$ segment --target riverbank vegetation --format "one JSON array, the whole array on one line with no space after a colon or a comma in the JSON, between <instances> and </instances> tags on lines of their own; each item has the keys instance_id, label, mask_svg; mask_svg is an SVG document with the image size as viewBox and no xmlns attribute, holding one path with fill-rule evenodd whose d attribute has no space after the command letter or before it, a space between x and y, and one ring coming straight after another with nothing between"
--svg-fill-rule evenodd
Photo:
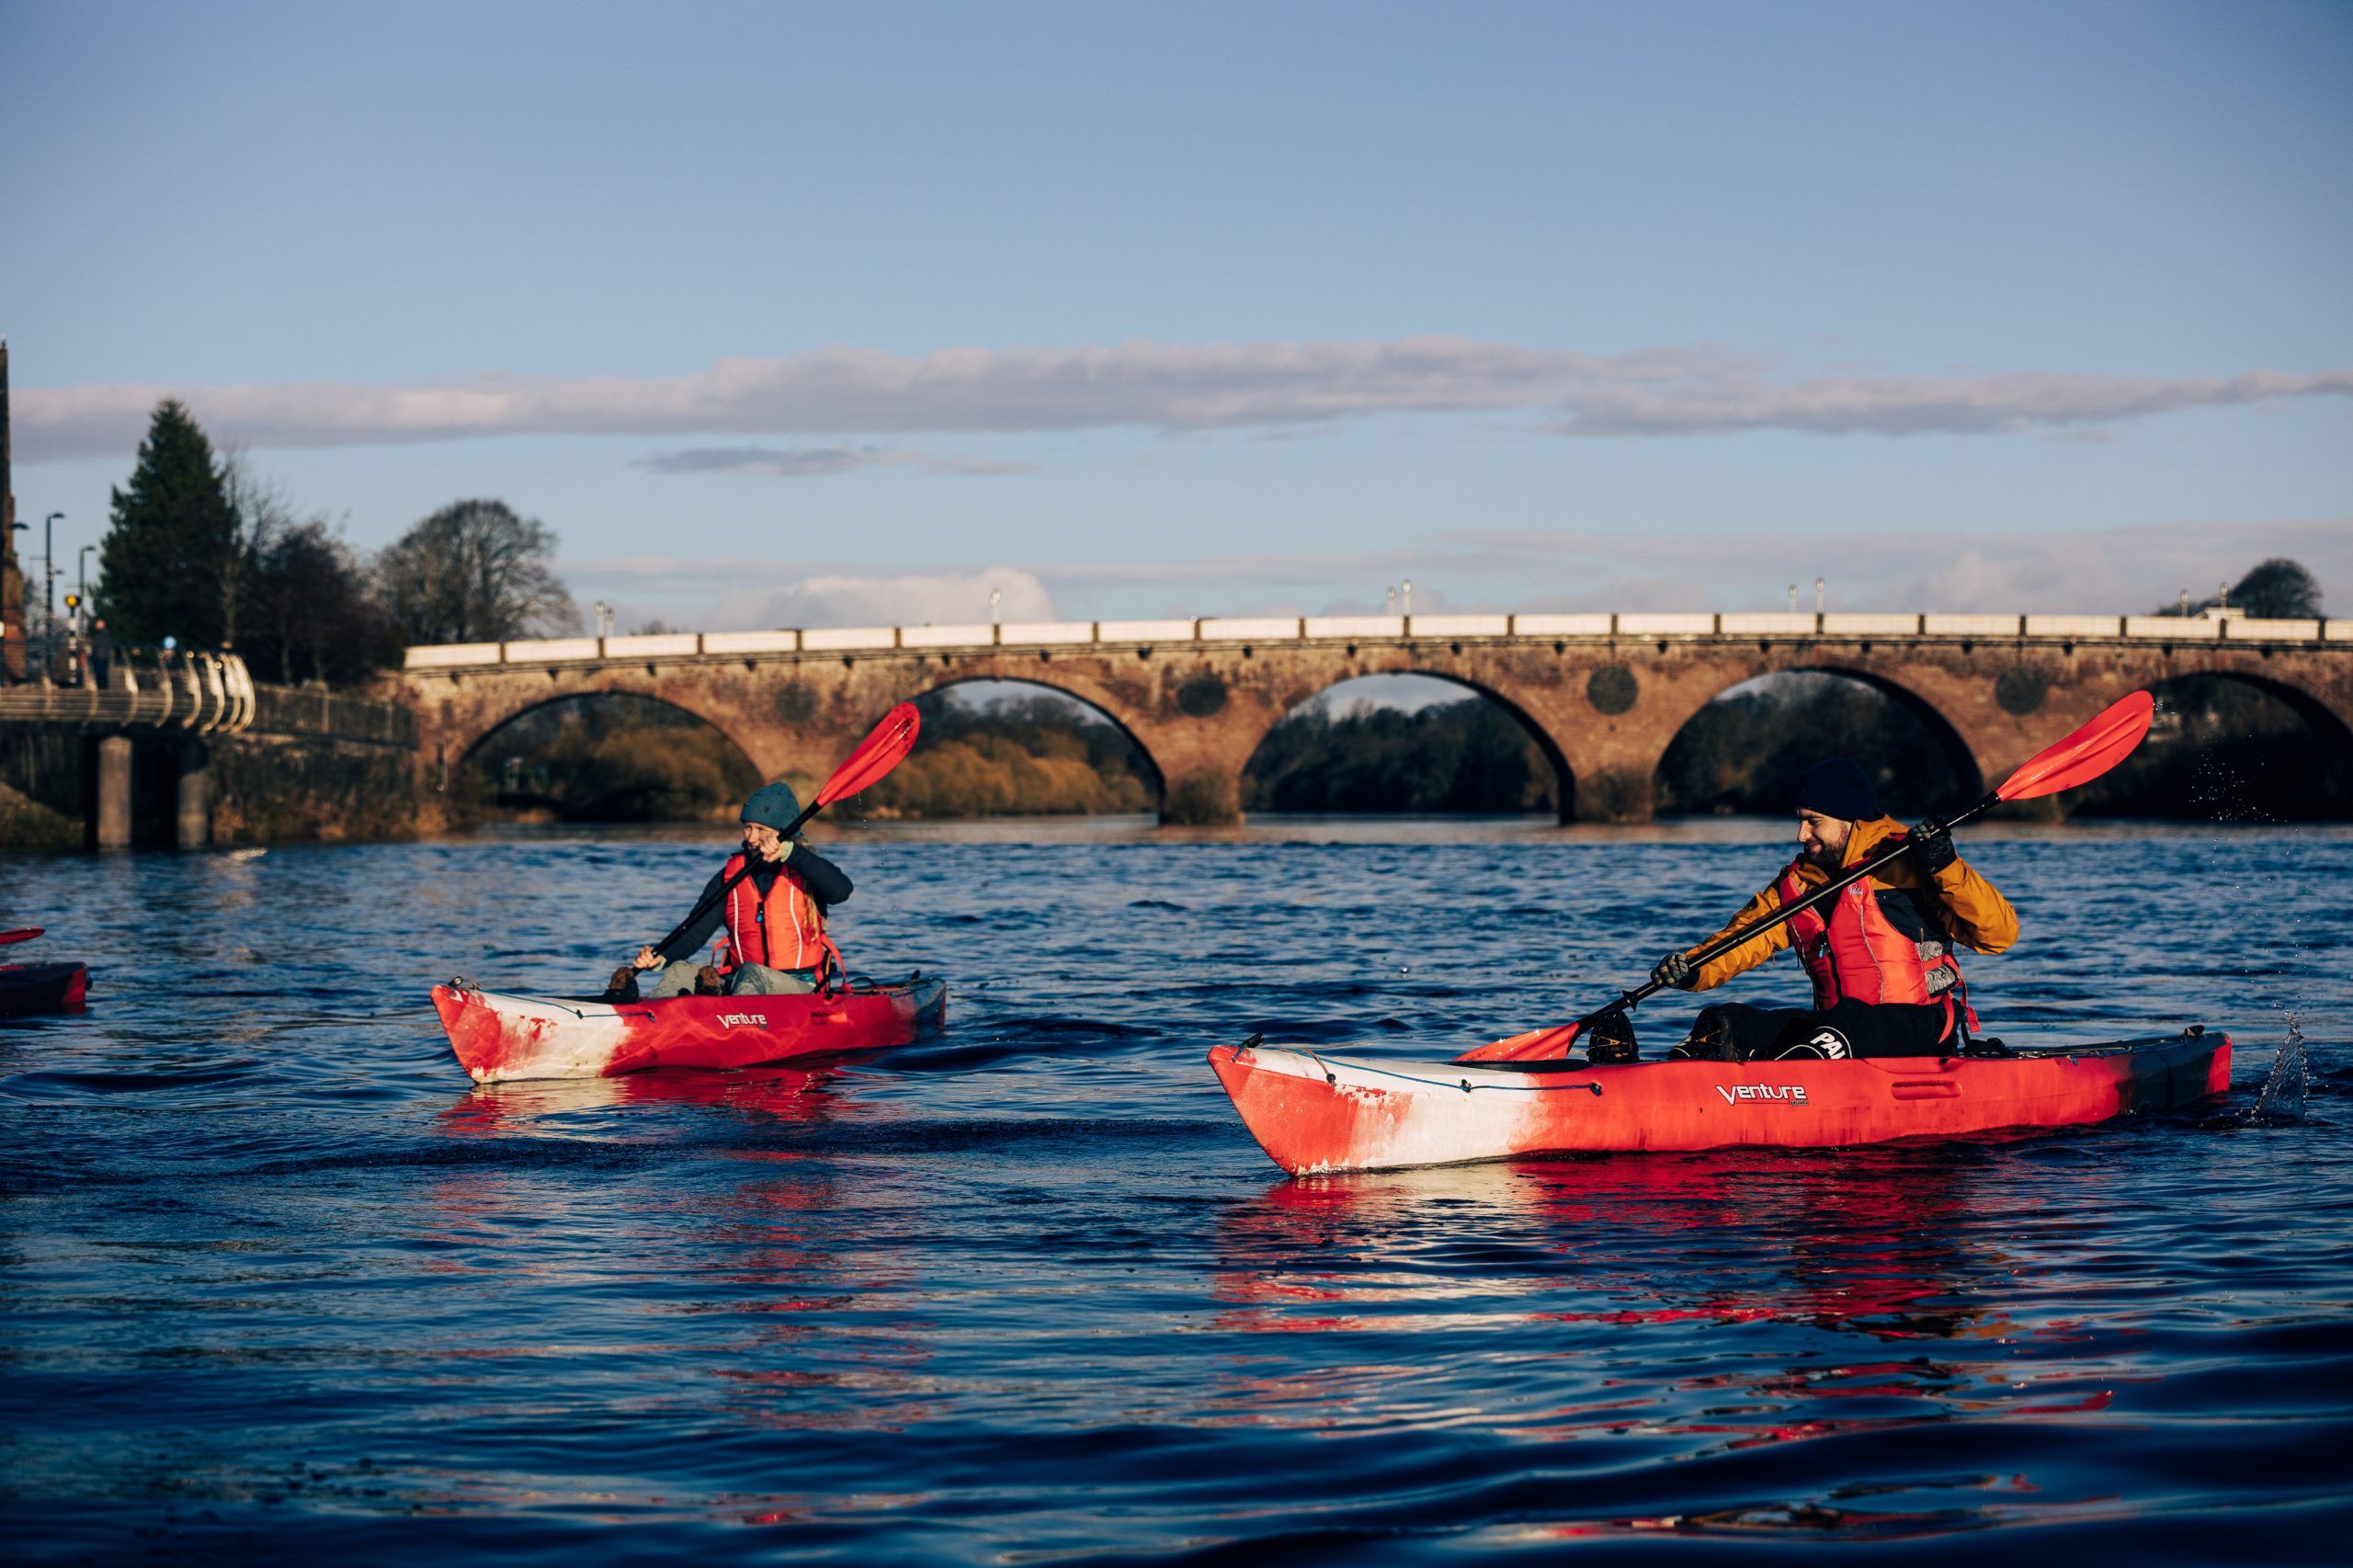
<instances>
[{"instance_id":1,"label":"riverbank vegetation","mask_svg":"<svg viewBox=\"0 0 2353 1568\"><path fill-rule=\"evenodd\" d=\"M939 818L1049 814L1112 814L1149 811L1158 797L1150 765L1126 733L1091 709L1048 691L973 704L950 692L933 692L916 700L924 724L917 748L892 775L859 798L858 814L880 818Z\"/></svg>"}]
</instances>

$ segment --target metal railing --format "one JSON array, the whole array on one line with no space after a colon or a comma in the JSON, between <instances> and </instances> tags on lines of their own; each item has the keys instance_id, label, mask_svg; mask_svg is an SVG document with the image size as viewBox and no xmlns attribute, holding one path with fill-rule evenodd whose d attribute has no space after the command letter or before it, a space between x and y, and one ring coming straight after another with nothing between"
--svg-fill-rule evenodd
<instances>
[{"instance_id":1,"label":"metal railing","mask_svg":"<svg viewBox=\"0 0 2353 1568\"><path fill-rule=\"evenodd\" d=\"M110 658L104 685L90 676L75 684L60 685L44 676L0 687L0 721L74 722L170 728L200 733L234 733L251 728L256 712L256 688L243 659L233 652L125 650Z\"/></svg>"}]
</instances>

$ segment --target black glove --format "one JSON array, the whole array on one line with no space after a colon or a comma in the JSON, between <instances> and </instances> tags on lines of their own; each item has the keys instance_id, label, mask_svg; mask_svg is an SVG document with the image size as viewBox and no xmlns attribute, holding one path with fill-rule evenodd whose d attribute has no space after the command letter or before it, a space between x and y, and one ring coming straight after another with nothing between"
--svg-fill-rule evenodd
<instances>
[{"instance_id":1,"label":"black glove","mask_svg":"<svg viewBox=\"0 0 2353 1568\"><path fill-rule=\"evenodd\" d=\"M1910 849L1921 871L1932 877L1955 862L1958 857L1946 825L1931 820L1914 826L1907 835Z\"/></svg>"},{"instance_id":2,"label":"black glove","mask_svg":"<svg viewBox=\"0 0 2353 1568\"><path fill-rule=\"evenodd\" d=\"M1693 989L1697 973L1684 951L1672 951L1660 960L1652 972L1652 979L1661 984L1687 990Z\"/></svg>"}]
</instances>

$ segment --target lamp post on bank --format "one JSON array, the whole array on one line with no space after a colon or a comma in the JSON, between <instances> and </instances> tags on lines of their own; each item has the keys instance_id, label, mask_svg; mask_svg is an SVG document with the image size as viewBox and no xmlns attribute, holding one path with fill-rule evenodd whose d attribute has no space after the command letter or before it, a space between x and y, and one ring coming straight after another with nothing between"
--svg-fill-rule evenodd
<instances>
[{"instance_id":1,"label":"lamp post on bank","mask_svg":"<svg viewBox=\"0 0 2353 1568\"><path fill-rule=\"evenodd\" d=\"M29 531L29 524L22 521L17 521L7 525L9 528L15 531ZM28 658L30 651L29 623L28 619L25 629L26 653ZM4 637L6 633L5 622L0 622L0 637ZM5 666L0 666L0 681L6 678ZM28 662L25 678L30 679L29 665Z\"/></svg>"},{"instance_id":2,"label":"lamp post on bank","mask_svg":"<svg viewBox=\"0 0 2353 1568\"><path fill-rule=\"evenodd\" d=\"M54 537L54 523L66 516L63 511L49 513L45 524L44 583L44 675L49 674L55 656L54 583L57 574L53 561Z\"/></svg>"}]
</instances>

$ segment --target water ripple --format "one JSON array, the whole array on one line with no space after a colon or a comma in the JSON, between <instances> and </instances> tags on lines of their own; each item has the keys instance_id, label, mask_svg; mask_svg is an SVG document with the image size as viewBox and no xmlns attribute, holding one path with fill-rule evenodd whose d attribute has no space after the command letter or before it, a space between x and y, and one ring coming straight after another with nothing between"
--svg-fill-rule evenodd
<instances>
[{"instance_id":1,"label":"water ripple","mask_svg":"<svg viewBox=\"0 0 2353 1568\"><path fill-rule=\"evenodd\" d=\"M1845 1151L1600 1156L1293 1182L1256 1152L1201 1063L1207 1047L1258 1030L1393 1057L1445 1051L1581 1010L1733 909L1778 858L1745 828L1711 842L1481 828L1397 844L1343 842L1315 826L1160 843L847 840L837 850L859 885L838 932L860 970L944 971L955 987L945 1034L827 1066L471 1088L450 1061L423 993L449 974L573 992L673 921L713 858L699 841L620 835L11 863L1 916L139 963L102 966L89 1015L0 1028L0 1518L16 1558L629 1561L1505 1562L1861 1547L1926 1562L2004 1552L2161 1562L2336 1560L2353 1506L2339 1455L2353 1444L2353 1184L2346 834L1990 830L1968 852L2018 901L2027 939L1970 974L1995 1033L2078 1042L2201 1021L2238 1040L2237 1088L2224 1105L2058 1134ZM1788 1002L1802 988L1786 964L1743 979L1735 995ZM1638 1017L1655 1051L1697 1004L1666 996ZM2152 920L2150 889L2199 921Z\"/></svg>"}]
</instances>

